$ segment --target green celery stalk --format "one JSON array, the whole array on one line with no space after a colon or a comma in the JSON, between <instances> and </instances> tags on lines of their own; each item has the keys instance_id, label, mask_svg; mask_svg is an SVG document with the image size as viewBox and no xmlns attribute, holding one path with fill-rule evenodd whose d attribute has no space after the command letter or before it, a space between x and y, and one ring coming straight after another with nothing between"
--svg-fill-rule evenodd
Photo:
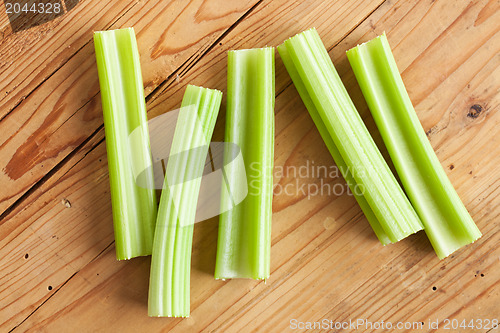
<instances>
[{"instance_id":1,"label":"green celery stalk","mask_svg":"<svg viewBox=\"0 0 500 333\"><path fill-rule=\"evenodd\" d=\"M232 209L222 213L220 217L215 274L216 279L239 278L268 279L270 273L271 226L273 181L272 176L274 149L274 47L267 48L230 51L228 55L228 74L227 85L228 89L225 140L236 144L241 148L247 178L242 180L238 171L231 169L226 172L227 181L233 191L248 189L248 196ZM223 206L230 206L231 194L223 191L221 201ZM225 165L235 157L225 153Z\"/></svg>"},{"instance_id":2,"label":"green celery stalk","mask_svg":"<svg viewBox=\"0 0 500 333\"><path fill-rule=\"evenodd\" d=\"M307 101L306 106L314 105L312 117L317 119L316 110L321 120L314 123L323 123L327 130L321 129L324 134L328 133L355 181L361 188L364 196L384 232L374 229L384 244L385 234L391 242L396 242L422 229L421 223L411 204L396 180L369 133L340 79L316 30L310 29L287 40L278 48L279 52L285 54L285 58L289 68L296 68L291 76L296 78L295 82L300 81L298 91L307 91L307 95L313 103ZM369 217L373 225L378 226L373 217ZM332 146L331 142L326 144Z\"/></svg>"},{"instance_id":3,"label":"green celery stalk","mask_svg":"<svg viewBox=\"0 0 500 333\"><path fill-rule=\"evenodd\" d=\"M478 239L482 235L453 187L441 165L420 123L404 85L385 34L347 51L348 58L363 93L404 187L424 226L425 231L439 258L443 259L461 247Z\"/></svg>"},{"instance_id":4,"label":"green celery stalk","mask_svg":"<svg viewBox=\"0 0 500 333\"><path fill-rule=\"evenodd\" d=\"M340 171L368 221L379 240L384 246L391 242L387 234L384 230L367 201L344 160L341 155L321 118L320 114L306 88L293 62L288 53L287 48L283 45L279 45L278 51L283 62L294 84L322 138Z\"/></svg>"},{"instance_id":5,"label":"green celery stalk","mask_svg":"<svg viewBox=\"0 0 500 333\"><path fill-rule=\"evenodd\" d=\"M149 316L186 317L190 315L190 274L192 241L195 216L202 176L209 145L213 132L222 97L220 91L188 85L185 92L178 117L166 170L165 180L161 196L154 238L149 289L148 310Z\"/></svg>"},{"instance_id":6,"label":"green celery stalk","mask_svg":"<svg viewBox=\"0 0 500 333\"><path fill-rule=\"evenodd\" d=\"M115 239L116 255L118 260L128 259L138 256L151 255L157 208L157 203L154 184L143 84L136 39L133 28L94 32L94 39L102 102L108 161ZM142 177L143 187L137 186L137 174L144 170ZM130 136L133 131L137 134L130 141Z\"/></svg>"}]
</instances>

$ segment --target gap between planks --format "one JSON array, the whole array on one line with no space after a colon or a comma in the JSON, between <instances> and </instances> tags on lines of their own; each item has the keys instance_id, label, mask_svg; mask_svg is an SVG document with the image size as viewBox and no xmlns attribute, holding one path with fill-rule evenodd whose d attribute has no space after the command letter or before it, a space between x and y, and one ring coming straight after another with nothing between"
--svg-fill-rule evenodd
<instances>
[{"instance_id":1,"label":"gap between planks","mask_svg":"<svg viewBox=\"0 0 500 333\"><path fill-rule=\"evenodd\" d=\"M183 75L193 68L195 64L199 61L210 51L240 23L257 7L265 0L260 0L249 9L228 28L211 44L203 51L200 49L196 50L188 59L181 64L164 80L152 91L145 97L147 103L153 100L168 88L180 71L184 70ZM45 183L75 155L84 148L87 143L93 138L104 128L102 124L86 139L56 165L44 176L34 184L2 213L0 215L0 224L2 224L2 220L23 203L37 189ZM28 97L59 70L82 49L91 42L91 39L74 53L52 73L39 84L31 91L23 97L21 101L14 106L0 121L9 115L22 101ZM109 25L106 27L108 28L114 25L118 20L129 12L136 4L136 3L127 10ZM91 152L105 140L102 139L87 151L85 155ZM75 113L91 101L91 98L86 103L76 110ZM199 52L200 56L196 56ZM183 68L187 66L187 69Z\"/></svg>"}]
</instances>

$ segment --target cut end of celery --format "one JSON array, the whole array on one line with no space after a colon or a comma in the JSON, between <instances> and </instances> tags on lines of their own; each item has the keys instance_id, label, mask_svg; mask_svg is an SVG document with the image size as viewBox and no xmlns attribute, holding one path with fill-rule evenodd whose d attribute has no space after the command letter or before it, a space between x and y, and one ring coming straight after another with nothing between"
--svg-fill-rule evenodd
<instances>
[{"instance_id":1,"label":"cut end of celery","mask_svg":"<svg viewBox=\"0 0 500 333\"><path fill-rule=\"evenodd\" d=\"M232 53L232 54L236 53L239 54L248 53L252 53L266 51L273 51L274 53L274 47L268 46L264 46L266 47L258 48L245 49L229 50L228 53Z\"/></svg>"},{"instance_id":2,"label":"cut end of celery","mask_svg":"<svg viewBox=\"0 0 500 333\"><path fill-rule=\"evenodd\" d=\"M236 275L225 275L224 277L220 276L214 276L215 280L220 280L225 281L229 279L245 279L258 280L262 280L267 281L265 280L269 279L270 275L264 276L249 276L238 274L234 274Z\"/></svg>"},{"instance_id":3,"label":"cut end of celery","mask_svg":"<svg viewBox=\"0 0 500 333\"><path fill-rule=\"evenodd\" d=\"M148 251L150 252L137 254L126 256L119 256L117 253L116 258L119 261L127 261L137 257L144 257L149 256L151 255L151 251Z\"/></svg>"},{"instance_id":4,"label":"cut end of celery","mask_svg":"<svg viewBox=\"0 0 500 333\"><path fill-rule=\"evenodd\" d=\"M156 318L187 318L189 317L189 313L188 315L182 315L164 314L160 315L156 314L148 314L149 317Z\"/></svg>"},{"instance_id":5,"label":"cut end of celery","mask_svg":"<svg viewBox=\"0 0 500 333\"><path fill-rule=\"evenodd\" d=\"M478 231L479 232L472 234L474 235L470 235L470 238L454 242L453 244L447 243L446 246L435 246L433 245L435 251L437 255L440 260L445 259L458 250L463 247L471 244L478 240L478 239L482 237L482 234Z\"/></svg>"},{"instance_id":6,"label":"cut end of celery","mask_svg":"<svg viewBox=\"0 0 500 333\"><path fill-rule=\"evenodd\" d=\"M99 31L94 31L94 35L111 34L121 31L125 31L128 33L133 33L135 34L134 28L133 27L130 27L126 28L115 29Z\"/></svg>"},{"instance_id":7,"label":"cut end of celery","mask_svg":"<svg viewBox=\"0 0 500 333\"><path fill-rule=\"evenodd\" d=\"M358 44L354 47L346 51L347 54L351 53L356 52L359 47L364 47L364 46L379 42L381 41L379 40L387 40L386 32L384 31L382 34L368 41Z\"/></svg>"},{"instance_id":8,"label":"cut end of celery","mask_svg":"<svg viewBox=\"0 0 500 333\"><path fill-rule=\"evenodd\" d=\"M371 223L370 223L378 239L383 246L389 245L390 244L394 244L406 238L423 230L424 229L412 229L411 231L401 234L394 238L395 237L389 237L385 231L377 229L378 227L379 226L375 226Z\"/></svg>"},{"instance_id":9,"label":"cut end of celery","mask_svg":"<svg viewBox=\"0 0 500 333\"><path fill-rule=\"evenodd\" d=\"M306 35L312 33L317 33L317 31L315 27L313 27L309 29L296 34L292 36L287 39L281 44L276 48L278 48L282 47L285 43L297 37L297 36Z\"/></svg>"},{"instance_id":10,"label":"cut end of celery","mask_svg":"<svg viewBox=\"0 0 500 333\"><path fill-rule=\"evenodd\" d=\"M214 277L217 280L238 279L240 279L267 280L270 276L270 274L264 270L257 270L251 271L243 267L239 267L239 269L234 269L235 263L230 261L222 263L222 260L220 259L218 263L216 261L216 267Z\"/></svg>"}]
</instances>

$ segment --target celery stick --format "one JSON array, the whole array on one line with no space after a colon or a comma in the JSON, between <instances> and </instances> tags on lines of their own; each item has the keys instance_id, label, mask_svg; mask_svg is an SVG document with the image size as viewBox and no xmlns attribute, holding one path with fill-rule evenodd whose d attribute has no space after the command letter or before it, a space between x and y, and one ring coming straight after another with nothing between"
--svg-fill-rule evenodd
<instances>
[{"instance_id":1,"label":"celery stick","mask_svg":"<svg viewBox=\"0 0 500 333\"><path fill-rule=\"evenodd\" d=\"M361 188L356 182L347 165L341 155L321 118L319 113L298 73L292 60L288 54L287 48L283 45L279 45L278 51L283 62L294 84L321 136L340 171L368 221L379 240L384 246L391 242L387 234L384 230L367 201L362 194Z\"/></svg>"},{"instance_id":2,"label":"celery stick","mask_svg":"<svg viewBox=\"0 0 500 333\"><path fill-rule=\"evenodd\" d=\"M404 187L424 226L425 231L439 258L444 258L463 246L476 240L482 235L450 182L424 132L405 88L385 34L347 51L347 56L374 118Z\"/></svg>"},{"instance_id":3,"label":"celery stick","mask_svg":"<svg viewBox=\"0 0 500 333\"><path fill-rule=\"evenodd\" d=\"M94 37L96 56L101 92L108 161L115 239L116 257L120 260L151 254L157 209L157 204L153 176L143 85L136 39L133 28L94 32ZM143 187L138 186L136 182L136 175L144 170ZM138 135L134 136L134 140L130 141L128 136L135 130Z\"/></svg>"},{"instance_id":4,"label":"celery stick","mask_svg":"<svg viewBox=\"0 0 500 333\"><path fill-rule=\"evenodd\" d=\"M329 135L349 169L356 183L361 186L365 198L388 238L392 242L398 241L422 229L421 223L411 204L391 172L358 113L339 77L318 34L314 28L294 36L286 41L278 48L287 52L288 62L292 62L296 72L295 77L300 77L300 81L315 107Z\"/></svg>"},{"instance_id":5,"label":"celery stick","mask_svg":"<svg viewBox=\"0 0 500 333\"><path fill-rule=\"evenodd\" d=\"M241 189L248 187L248 196L232 209L222 213L220 217L215 274L216 279L239 278L268 279L270 272L271 223L272 207L272 177L274 146L274 48L268 48L232 51L228 52L228 90L225 141L240 145L246 171L246 184L240 184ZM237 169L227 170L227 180L234 192L238 190L240 179ZM221 200L223 204L231 200L231 194L223 192ZM225 155L226 164L235 157Z\"/></svg>"},{"instance_id":6,"label":"celery stick","mask_svg":"<svg viewBox=\"0 0 500 333\"><path fill-rule=\"evenodd\" d=\"M164 185L161 196L154 238L149 291L148 310L149 316L186 317L190 314L190 279L191 249L196 210L202 175L209 144L211 139L220 105L222 96L220 91L188 85L186 89L177 121L169 157L167 164Z\"/></svg>"}]
</instances>

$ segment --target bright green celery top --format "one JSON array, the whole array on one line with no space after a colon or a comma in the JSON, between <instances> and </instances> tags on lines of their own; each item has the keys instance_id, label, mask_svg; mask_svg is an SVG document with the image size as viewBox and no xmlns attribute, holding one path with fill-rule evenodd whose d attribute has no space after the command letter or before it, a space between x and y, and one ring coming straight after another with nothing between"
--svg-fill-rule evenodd
<instances>
[{"instance_id":1,"label":"bright green celery top","mask_svg":"<svg viewBox=\"0 0 500 333\"><path fill-rule=\"evenodd\" d=\"M222 213L220 217L215 274L216 279L239 278L268 279L270 271L271 224L273 180L272 176L274 149L274 47L232 51L228 52L227 104L225 141L237 144L240 148L246 171L246 185L237 185L242 181L235 170L226 172L228 182L234 190L248 187L248 196L232 209ZM224 191L221 201L226 202L232 198ZM232 160L233 156L224 155L226 162Z\"/></svg>"},{"instance_id":2,"label":"bright green celery top","mask_svg":"<svg viewBox=\"0 0 500 333\"><path fill-rule=\"evenodd\" d=\"M384 232L382 233L373 217L368 217L379 237L384 244L385 234L391 242L396 242L422 229L421 223L417 215L378 149L350 98L316 30L310 29L287 40L277 49L285 55L286 62L295 69L293 76L300 78L298 91L307 91L307 95L303 93L302 96L308 96L312 102L306 102L306 107L314 104L313 117L317 119L316 124L324 124L326 130L320 129L324 136L328 133L355 181L360 187L366 200ZM314 111L319 114L320 122ZM332 142L326 144L332 147Z\"/></svg>"},{"instance_id":3,"label":"bright green celery top","mask_svg":"<svg viewBox=\"0 0 500 333\"><path fill-rule=\"evenodd\" d=\"M222 97L220 91L188 85L184 95L175 130L168 162L166 168L166 174L160 202L154 238L149 291L148 310L149 316L186 317L190 314L190 273L193 230L202 174L209 145L213 132Z\"/></svg>"},{"instance_id":4,"label":"bright green celery top","mask_svg":"<svg viewBox=\"0 0 500 333\"><path fill-rule=\"evenodd\" d=\"M335 162L342 174L358 203L379 240L384 245L391 243L391 241L379 222L367 201L361 192L362 188L358 185L344 160L341 155L321 118L321 117L310 96L284 44L278 46L278 51L283 62L296 88L320 134Z\"/></svg>"},{"instance_id":5,"label":"bright green celery top","mask_svg":"<svg viewBox=\"0 0 500 333\"><path fill-rule=\"evenodd\" d=\"M142 256L151 254L157 209L157 204L153 177L151 156L143 85L136 39L133 28L94 32L95 50L100 84L106 140L115 238L116 255L119 260ZM142 188L137 185L133 168L147 170L142 174L144 184ZM129 135L133 132L140 134L135 136L134 142L129 142Z\"/></svg>"},{"instance_id":6,"label":"bright green celery top","mask_svg":"<svg viewBox=\"0 0 500 333\"><path fill-rule=\"evenodd\" d=\"M405 189L423 223L425 231L439 258L445 258L457 249L478 239L481 234L450 182L423 130L404 85L385 34L347 51L347 56L387 148Z\"/></svg>"}]
</instances>

